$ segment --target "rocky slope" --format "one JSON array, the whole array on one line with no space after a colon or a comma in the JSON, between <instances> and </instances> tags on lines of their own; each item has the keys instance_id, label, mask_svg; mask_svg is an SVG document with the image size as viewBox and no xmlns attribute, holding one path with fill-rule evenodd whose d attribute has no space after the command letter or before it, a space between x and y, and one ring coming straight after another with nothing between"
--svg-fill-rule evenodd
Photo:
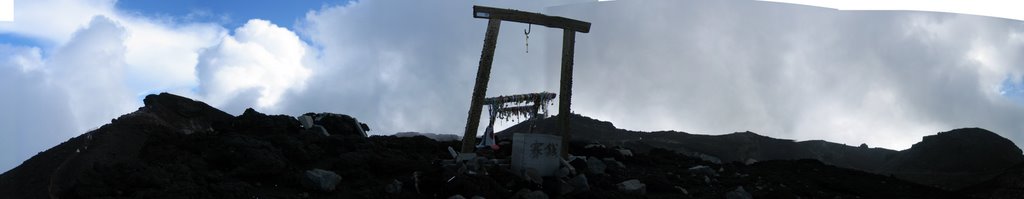
<instances>
[{"instance_id":1,"label":"rocky slope","mask_svg":"<svg viewBox=\"0 0 1024 199\"><path fill-rule=\"evenodd\" d=\"M599 142L605 144L626 146L642 151L652 148L662 148L715 162L745 162L752 161L813 159L832 165L886 175L892 175L907 180L951 190L955 190L987 180L999 174L1004 170L1024 161L1024 155L1014 143L992 132L978 128L958 129L926 137L909 149L900 151L862 146L857 147L817 140L809 141L797 141L767 137L750 132L743 132L721 135L699 135L672 131L650 132L639 132L615 128L611 123L577 115L571 115L571 128L575 141L586 142ZM557 132L556 117L533 122L526 122L516 125L498 133L498 138L509 138L512 133L527 132L530 126L534 126L534 132Z\"/></svg>"},{"instance_id":2,"label":"rocky slope","mask_svg":"<svg viewBox=\"0 0 1024 199\"><path fill-rule=\"evenodd\" d=\"M554 177L520 177L511 173L498 159L509 159L511 144L505 141L497 152L481 154L487 158L477 161L453 162L447 148L460 146L457 141L439 142L426 137L364 136L361 131L370 129L345 114L309 113L299 118L282 115L266 115L250 109L238 116L232 116L200 102L165 93L145 97L145 106L108 124L62 143L31 158L19 166L0 175L0 195L4 198L460 198L559 198L937 198L966 198L958 193L909 182L893 177L833 166L814 159L792 160L762 160L751 164L727 161L718 163L652 145L644 144L663 134L624 133L607 122L573 122L591 128L577 134L581 140L570 145L570 152L576 156ZM755 149L747 148L733 158L785 156L783 152L760 153ZM728 136L740 144L768 138L749 133ZM786 141L769 141L766 146L787 145ZM984 196L985 190L968 194ZM798 146L785 150L800 150Z\"/></svg>"},{"instance_id":3,"label":"rocky slope","mask_svg":"<svg viewBox=\"0 0 1024 199\"><path fill-rule=\"evenodd\" d=\"M970 186L959 191L961 193L979 198L1002 199L1010 199L1019 198L1024 195L1024 163L1023 163L1002 171L1003 172L987 181Z\"/></svg>"},{"instance_id":4,"label":"rocky slope","mask_svg":"<svg viewBox=\"0 0 1024 199\"><path fill-rule=\"evenodd\" d=\"M924 137L922 141L901 152L886 162L881 171L886 173L890 173L898 177L921 183L949 189L958 189L987 180L1024 161L1021 150L1011 141L987 130L976 128L963 128Z\"/></svg>"}]
</instances>

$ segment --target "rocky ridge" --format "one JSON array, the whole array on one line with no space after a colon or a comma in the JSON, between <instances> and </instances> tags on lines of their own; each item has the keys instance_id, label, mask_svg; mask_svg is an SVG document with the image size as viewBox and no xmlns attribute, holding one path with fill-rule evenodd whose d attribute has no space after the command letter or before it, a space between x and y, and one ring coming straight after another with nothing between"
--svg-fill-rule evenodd
<instances>
[{"instance_id":1,"label":"rocky ridge","mask_svg":"<svg viewBox=\"0 0 1024 199\"><path fill-rule=\"evenodd\" d=\"M980 128L961 128L924 137L922 141L903 151L898 151L881 148L870 148L865 145L853 146L818 140L806 141L797 141L767 137L751 132L740 132L722 135L702 135L671 131L642 132L619 129L608 122L574 114L570 117L573 139L577 142L591 142L628 147L642 152L654 148L668 149L680 153L717 163L740 162L752 162L768 160L789 160L814 159L830 165L884 175L892 175L902 179L950 190L956 190L988 180L1013 166L1024 162L1024 154L1013 142L994 133ZM556 118L552 117L540 121L520 123L498 133L497 138L509 139L512 133L527 132L530 126L535 126L534 132L557 132Z\"/></svg>"},{"instance_id":2,"label":"rocky ridge","mask_svg":"<svg viewBox=\"0 0 1024 199\"><path fill-rule=\"evenodd\" d=\"M629 139L617 140L616 131L609 122L591 126L594 133L580 132L578 138L590 138L573 142L569 150L574 156L552 177L518 176L509 172L498 160L507 159L512 143L502 141L501 148L480 161L453 162L447 148L460 146L457 141L439 142L425 137L363 136L367 126L348 116L328 113L307 113L309 120L283 115L266 115L250 109L238 116L232 116L198 101L164 93L145 97L145 106L108 124L62 143L31 158L19 166L0 175L0 195L10 198L466 198L781 198L965 198L958 193L909 182L897 178L829 165L818 160L709 161L675 149L668 150L652 145L639 145ZM751 133L735 135L750 140L762 139ZM320 125L324 130L314 130L313 125ZM643 134L631 134L627 136L648 136Z\"/></svg>"}]
</instances>

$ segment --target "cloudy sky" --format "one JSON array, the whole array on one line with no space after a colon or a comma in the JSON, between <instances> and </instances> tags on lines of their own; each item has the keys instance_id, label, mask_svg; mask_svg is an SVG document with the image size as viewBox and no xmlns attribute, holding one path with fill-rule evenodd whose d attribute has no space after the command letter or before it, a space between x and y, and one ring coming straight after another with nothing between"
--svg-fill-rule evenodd
<instances>
[{"instance_id":1,"label":"cloudy sky","mask_svg":"<svg viewBox=\"0 0 1024 199\"><path fill-rule=\"evenodd\" d=\"M573 112L614 122L620 128L645 131L674 130L704 134L722 134L747 130L774 137L799 140L823 139L844 144L906 149L926 135L961 127L982 127L1024 144L1024 24L1019 20L952 13L911 11L851 11L782 3L741 1L667 1L659 0L594 2L587 0L515 2L337 0L319 1L187 1L37 0L15 2L14 21L0 23L0 170L6 171L37 153L137 109L146 94L169 92L201 100L236 115L249 106L266 113L295 115L307 112L334 112L352 115L371 125L373 135L409 131L462 134L487 21L471 17L471 5L476 4L561 15L594 23L590 33L577 35ZM502 23L488 96L557 90L561 31L537 27L526 40L524 24ZM1012 13L990 15L1013 18Z\"/></svg>"}]
</instances>

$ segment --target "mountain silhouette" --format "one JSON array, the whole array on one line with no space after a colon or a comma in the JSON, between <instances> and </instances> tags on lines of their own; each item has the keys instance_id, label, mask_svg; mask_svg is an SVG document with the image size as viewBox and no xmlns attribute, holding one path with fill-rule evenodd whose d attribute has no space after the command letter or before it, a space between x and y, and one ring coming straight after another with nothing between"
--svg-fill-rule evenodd
<instances>
[{"instance_id":1,"label":"mountain silhouette","mask_svg":"<svg viewBox=\"0 0 1024 199\"><path fill-rule=\"evenodd\" d=\"M645 132L634 131L616 128L612 123L574 114L570 118L570 128L574 142L594 142L610 145L621 145L642 151L654 148L663 148L715 162L743 162L752 161L814 159L832 165L886 175L892 175L906 180L951 190L955 190L987 180L1001 173L1006 169L1024 161L1024 153L1011 141L987 130L979 128L963 128L924 137L922 141L913 145L910 149L899 151L881 148L869 148L865 145L859 146L852 146L819 140L799 141L773 138L750 132L740 132L721 135L702 135L671 131ZM512 133L528 132L532 126L534 132L549 133L557 132L557 116L537 121L527 121L513 126L498 133L496 137L508 139Z\"/></svg>"},{"instance_id":2,"label":"mountain silhouette","mask_svg":"<svg viewBox=\"0 0 1024 199\"><path fill-rule=\"evenodd\" d=\"M268 115L249 108L236 117L201 102L171 94L163 93L144 97L145 106L38 154L0 175L0 195L4 198L448 198L452 197L517 198L543 197L578 198L720 198L724 197L787 198L985 198L1010 197L1021 185L1020 150L1007 140L983 129L960 129L928 137L910 149L902 151L850 146L822 141L796 141L772 138L748 132L719 135L700 135L677 132L640 132L618 129L611 123L576 115L570 118L574 137L569 150L573 155L554 176L540 178L510 171L507 164L514 145L506 139L516 131L554 132L554 118L521 123L497 134L501 148L491 154L484 152L474 161L458 162L452 159L449 148L462 146L459 141L439 141L414 133L404 133L400 136L365 136L369 126L347 115L330 113L308 113L298 116ZM972 182L982 182L966 189L953 191L932 186L963 186Z\"/></svg>"}]
</instances>

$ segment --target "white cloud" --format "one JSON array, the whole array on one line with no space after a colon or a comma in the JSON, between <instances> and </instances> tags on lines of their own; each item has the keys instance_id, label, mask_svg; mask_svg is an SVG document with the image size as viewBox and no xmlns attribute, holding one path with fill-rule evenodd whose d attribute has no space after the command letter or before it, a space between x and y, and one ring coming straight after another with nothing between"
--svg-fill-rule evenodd
<instances>
[{"instance_id":1,"label":"white cloud","mask_svg":"<svg viewBox=\"0 0 1024 199\"><path fill-rule=\"evenodd\" d=\"M825 7L843 10L895 10L904 11L908 10L958 13L1005 18L1009 19L1024 20L1024 14L1017 9L1019 3L1011 1L989 0L964 1L952 0L914 0L892 1L864 0L816 0L812 1L808 0L767 0L770 1L781 2Z\"/></svg>"},{"instance_id":2,"label":"white cloud","mask_svg":"<svg viewBox=\"0 0 1024 199\"><path fill-rule=\"evenodd\" d=\"M998 94L998 87L1008 74L1019 74L1024 61L1021 57L1022 44L1009 41L1024 30L1017 22L993 18L942 13L897 11L841 11L796 5L750 2L709 2L695 3L668 1L618 2L601 2L595 6L562 6L554 13L574 15L595 23L591 33L577 37L577 69L574 96L574 109L584 114L604 115L622 128L645 130L671 129L714 134L750 130L771 136L801 140L820 139L849 144L867 143L873 146L903 149L920 140L921 136L960 127L984 127L1019 142L1024 128L1019 121L1024 118L1024 109ZM657 115L660 122L651 122L646 115ZM649 23L633 23L641 19Z\"/></svg>"},{"instance_id":3,"label":"white cloud","mask_svg":"<svg viewBox=\"0 0 1024 199\"><path fill-rule=\"evenodd\" d=\"M470 11L475 2L467 1L422 2L372 1L359 1L339 6L327 7L310 13L301 21L298 29L321 53L318 66L313 68L316 72L308 81L309 86L305 91L289 93L280 104L282 112L292 114L314 111L325 111L349 114L369 124L376 134L389 134L405 131L444 133L462 133L477 67L486 20L472 18ZM544 57L548 55L543 47L547 33L556 31L534 25L530 38L530 53L525 53L524 23L502 23L498 47L487 96L514 94L529 92L556 91L558 83L548 82L546 70L552 66L543 64ZM560 4L565 2L495 2L489 6L508 7L537 12L543 11L546 6Z\"/></svg>"},{"instance_id":4,"label":"white cloud","mask_svg":"<svg viewBox=\"0 0 1024 199\"><path fill-rule=\"evenodd\" d=\"M87 25L94 16L101 15L112 16L115 10L113 7L115 0L33 0L31 1L19 1L15 2L15 21L12 23L0 23L0 32L20 35L41 40L48 43L56 45L62 44L68 41L74 32Z\"/></svg>"},{"instance_id":5,"label":"white cloud","mask_svg":"<svg viewBox=\"0 0 1024 199\"><path fill-rule=\"evenodd\" d=\"M239 106L233 100L239 94L254 89L259 94L255 106L262 109L273 108L278 102L283 94L290 90L300 90L304 87L305 81L312 73L309 65L314 63L310 60L315 57L315 53L301 40L292 32L264 20L254 19L237 29L234 35L224 37L218 45L203 52L199 57L199 62L196 69L199 80L200 94L211 104L217 106ZM242 110L228 110L239 114Z\"/></svg>"},{"instance_id":6,"label":"white cloud","mask_svg":"<svg viewBox=\"0 0 1024 199\"><path fill-rule=\"evenodd\" d=\"M6 46L3 61L3 91L9 97L2 101L3 110L0 115L5 124L0 130L3 140L16 143L1 143L5 153L0 160L0 170L6 170L35 153L109 122L111 118L130 112L141 105L139 93L166 90L190 96L189 88L198 85L194 72L199 52L203 49L215 45L226 32L221 26L203 23L173 24L161 19L150 19L119 12L114 9L114 1L80 1L42 0L17 2L16 21L0 23L0 32L33 39L42 45L35 47Z\"/></svg>"},{"instance_id":7,"label":"white cloud","mask_svg":"<svg viewBox=\"0 0 1024 199\"><path fill-rule=\"evenodd\" d=\"M1002 19L938 13L897 11L889 12L840 11L805 6L752 2L616 1L542 8L537 5L495 5L566 16L594 23L591 33L577 35L573 111L613 121L621 127L640 130L674 130L714 134L749 130L776 137L804 140L821 139L851 144L865 143L898 149L908 147L922 136L958 127L981 126L1011 137L1024 129L1013 121L1022 110L997 93L1004 76L1020 71L1020 38L1021 27ZM463 13L472 7L468 2L423 3L364 1L310 12L300 28L322 52L321 66L310 80L311 87L305 92L290 94L282 104L284 112L331 111L352 114L378 127L376 133L417 131L461 134L486 22ZM534 26L529 54L523 53L522 24L503 22L488 95L557 90L558 54L560 47L560 32Z\"/></svg>"},{"instance_id":8,"label":"white cloud","mask_svg":"<svg viewBox=\"0 0 1024 199\"><path fill-rule=\"evenodd\" d=\"M129 82L129 88L136 94L145 94L157 91L176 91L180 93L199 85L195 69L198 62L199 54L205 49L216 45L228 34L222 26L206 23L178 24L167 24L142 18L127 18L120 20L125 27L127 34L124 43L126 47L125 56L126 70L125 81Z\"/></svg>"},{"instance_id":9,"label":"white cloud","mask_svg":"<svg viewBox=\"0 0 1024 199\"><path fill-rule=\"evenodd\" d=\"M41 62L38 48L12 46L0 44L0 78L0 93L4 94L0 101L0 124L0 166L0 170L5 171L19 164L33 155L67 139L70 133L76 129L64 122L74 120L69 114L62 114L71 111L68 106L67 96L61 92L53 92L57 87L46 79L46 72L38 69Z\"/></svg>"},{"instance_id":10,"label":"white cloud","mask_svg":"<svg viewBox=\"0 0 1024 199\"><path fill-rule=\"evenodd\" d=\"M74 108L71 112L75 119L77 129L83 129L92 128L107 122L112 118L131 111L141 104L127 88L124 75L125 65L125 50L124 39L126 34L123 27L106 17L98 16L93 18L87 27L76 32L69 42L60 47L46 62L46 69L52 71L50 79L62 88L58 92L67 93L69 105ZM77 134L71 131L71 135Z\"/></svg>"}]
</instances>

